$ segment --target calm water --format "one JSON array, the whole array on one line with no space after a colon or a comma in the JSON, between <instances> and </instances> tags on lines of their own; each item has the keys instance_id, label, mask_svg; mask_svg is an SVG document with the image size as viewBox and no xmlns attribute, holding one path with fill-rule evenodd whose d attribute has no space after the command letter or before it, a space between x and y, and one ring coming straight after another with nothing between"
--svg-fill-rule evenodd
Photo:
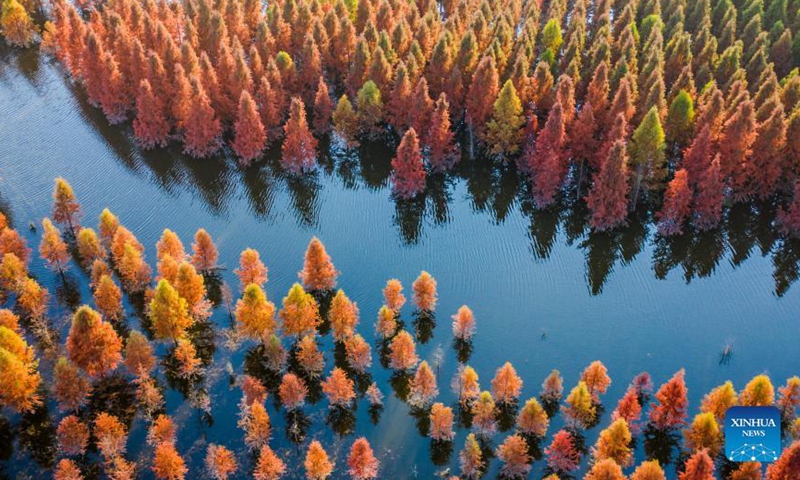
<instances>
[{"instance_id":1,"label":"calm water","mask_svg":"<svg viewBox=\"0 0 800 480\"><path fill-rule=\"evenodd\" d=\"M397 276L408 289L422 268L438 279L440 300L431 339L419 347L419 354L430 361L443 352L439 378L440 402L455 402L449 384L458 364L451 342L450 317L462 303L471 306L478 320L478 331L469 363L476 368L486 389L497 367L510 359L524 380L523 398L538 394L542 380L555 367L562 372L568 390L588 363L598 358L606 364L614 382L604 398L606 411L599 425L586 433L586 444L592 446L631 379L642 370L650 371L657 385L685 366L693 416L704 392L730 378L739 389L753 376L767 371L776 384L800 372L800 287L790 285L797 275L800 246L783 243L771 233L769 206L736 208L721 232L666 242L657 238L644 213L626 230L612 236L588 236L581 211L535 212L514 171L463 163L456 175L432 179L425 200L396 206L388 185L390 150L370 146L355 154L325 152L319 174L300 182L286 179L271 159L242 170L231 159L191 160L173 151L141 152L131 143L129 126L111 128L53 63L33 52L15 53L1 47L0 64L0 206L35 249L40 238L25 226L49 214L53 178L62 175L73 185L82 204L87 224L94 225L102 208L110 207L147 247L147 260L155 259L155 243L164 227L177 231L188 248L195 229L205 227L217 241L225 281L238 287L232 272L242 248L256 247L269 268L268 296L277 303L296 279L309 238L321 237L341 274L338 285L359 305L362 314L360 331L370 342L385 280ZM285 414L268 399L274 430L272 445L292 468L291 478L301 478L300 462L309 438L319 438L338 463L335 478L344 478L346 453L356 436L367 436L382 463L382 478L431 478L449 468L458 474L458 454L468 430L459 428L452 453L430 449L430 440L419 434L424 427L390 389L389 372L381 367L376 350L371 374L388 398L379 416L371 416L366 400L359 401L352 421L329 418L325 400L306 406L307 438L299 446L287 439ZM207 442L226 445L239 453L242 479L252 464L235 421L241 392L229 384L228 362L236 375L243 373L248 344L231 353L219 338L203 383L188 390L207 390L211 400L210 416L191 405L177 387L167 390L167 412L180 420L179 448L193 471L200 472ZM47 418L60 419L52 402L37 416L23 418L8 414L0 429L0 467L10 479L19 474L36 475L53 462ZM68 289L35 258L32 272L55 294L50 322L64 333L70 304L92 301L84 273L73 266ZM145 463L152 451L144 445L145 423L139 416L132 422L128 458ZM212 318L219 331L228 326L228 314L220 307ZM734 345L731 362L719 364L724 345ZM407 328L416 327L409 305L401 312ZM324 341L328 370L334 362L329 335ZM538 460L531 478L540 478L544 462ZM641 437L637 444L637 463L645 456ZM551 423L550 434L562 425L560 415ZM488 478L494 478L500 463L494 459ZM129 324L139 323L129 307ZM496 435L494 446L507 434ZM45 371L52 359L43 359ZM151 478L148 469L139 478Z\"/></svg>"}]
</instances>

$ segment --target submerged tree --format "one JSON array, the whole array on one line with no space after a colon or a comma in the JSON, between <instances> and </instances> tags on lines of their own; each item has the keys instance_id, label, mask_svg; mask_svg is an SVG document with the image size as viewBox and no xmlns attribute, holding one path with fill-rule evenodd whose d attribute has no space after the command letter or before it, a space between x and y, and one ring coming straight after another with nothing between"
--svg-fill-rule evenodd
<instances>
[{"instance_id":1,"label":"submerged tree","mask_svg":"<svg viewBox=\"0 0 800 480\"><path fill-rule=\"evenodd\" d=\"M391 162L393 172L392 179L394 191L397 196L401 198L412 198L419 194L424 188L427 175L424 166L418 138L416 131L411 127L403 137L397 149L396 155Z\"/></svg>"},{"instance_id":2,"label":"submerged tree","mask_svg":"<svg viewBox=\"0 0 800 480\"><path fill-rule=\"evenodd\" d=\"M569 431L561 429L555 434L551 443L545 450L547 457L547 464L552 470L560 474L568 474L578 468L580 463L580 453L576 446L574 437Z\"/></svg>"},{"instance_id":3,"label":"submerged tree","mask_svg":"<svg viewBox=\"0 0 800 480\"><path fill-rule=\"evenodd\" d=\"M70 184L65 179L58 177L55 181L55 185L53 193L53 221L59 224L66 226L71 234L75 235L75 229L79 226L78 221L81 214L81 209L73 190Z\"/></svg>"},{"instance_id":4,"label":"submerged tree","mask_svg":"<svg viewBox=\"0 0 800 480\"><path fill-rule=\"evenodd\" d=\"M293 96L289 110L289 117L284 127L284 134L285 138L281 152L281 165L292 174L298 174L302 172L312 170L315 164L317 141L313 136L308 126L304 104L300 98Z\"/></svg>"},{"instance_id":5,"label":"submerged tree","mask_svg":"<svg viewBox=\"0 0 800 480\"><path fill-rule=\"evenodd\" d=\"M654 404L649 416L651 424L656 428L661 430L675 428L686 423L687 409L688 404L687 395L687 390L684 377L685 373L684 370L679 370L668 382L664 383L655 395L658 404Z\"/></svg>"},{"instance_id":6,"label":"submerged tree","mask_svg":"<svg viewBox=\"0 0 800 480\"><path fill-rule=\"evenodd\" d=\"M435 309L437 301L437 290L436 292L437 282L427 271L422 271L412 285L414 302L417 308L422 311L433 312Z\"/></svg>"},{"instance_id":7,"label":"submerged tree","mask_svg":"<svg viewBox=\"0 0 800 480\"><path fill-rule=\"evenodd\" d=\"M286 470L285 464L283 462L272 450L268 445L264 445L259 452L258 460L253 473L253 477L257 480L277 480L282 477Z\"/></svg>"},{"instance_id":8,"label":"submerged tree","mask_svg":"<svg viewBox=\"0 0 800 480\"><path fill-rule=\"evenodd\" d=\"M524 438L518 435L511 435L497 448L497 455L500 460L504 462L501 468L501 473L508 478L523 478L527 476L531 468L532 458L528 451L528 446Z\"/></svg>"},{"instance_id":9,"label":"submerged tree","mask_svg":"<svg viewBox=\"0 0 800 480\"><path fill-rule=\"evenodd\" d=\"M310 443L305 459L304 464L307 480L325 480L332 474L334 466L330 460L327 453L322 446L319 441L315 440Z\"/></svg>"},{"instance_id":10,"label":"submerged tree","mask_svg":"<svg viewBox=\"0 0 800 480\"><path fill-rule=\"evenodd\" d=\"M628 161L625 144L621 141L617 141L611 148L604 162L586 199L591 215L590 223L595 230L600 231L610 230L624 223L628 212L628 194L629 190L627 165Z\"/></svg>"},{"instance_id":11,"label":"submerged tree","mask_svg":"<svg viewBox=\"0 0 800 480\"><path fill-rule=\"evenodd\" d=\"M90 376L104 376L113 371L121 360L122 341L109 323L103 321L101 315L88 306L83 305L74 313L66 345L67 350L70 359Z\"/></svg>"},{"instance_id":12,"label":"submerged tree","mask_svg":"<svg viewBox=\"0 0 800 480\"><path fill-rule=\"evenodd\" d=\"M267 137L266 130L262 122L254 100L250 94L244 89L239 100L237 118L234 126L235 132L235 136L232 146L237 155L238 155L242 164L247 165L257 158L260 157L266 144Z\"/></svg>"},{"instance_id":13,"label":"submerged tree","mask_svg":"<svg viewBox=\"0 0 800 480\"><path fill-rule=\"evenodd\" d=\"M317 237L313 237L310 241L306 250L303 269L299 274L301 280L306 289L313 291L329 291L336 287L336 280L339 274L335 268L323 244Z\"/></svg>"},{"instance_id":14,"label":"submerged tree","mask_svg":"<svg viewBox=\"0 0 800 480\"><path fill-rule=\"evenodd\" d=\"M523 383L521 378L517 375L516 371L509 361L498 369L491 383L493 398L498 402L502 404L509 404L516 403L520 395Z\"/></svg>"},{"instance_id":15,"label":"submerged tree","mask_svg":"<svg viewBox=\"0 0 800 480\"><path fill-rule=\"evenodd\" d=\"M366 438L362 437L355 440L350 450L347 461L348 468L348 472L354 480L369 480L377 478L378 474L379 463L373 452L371 447Z\"/></svg>"}]
</instances>

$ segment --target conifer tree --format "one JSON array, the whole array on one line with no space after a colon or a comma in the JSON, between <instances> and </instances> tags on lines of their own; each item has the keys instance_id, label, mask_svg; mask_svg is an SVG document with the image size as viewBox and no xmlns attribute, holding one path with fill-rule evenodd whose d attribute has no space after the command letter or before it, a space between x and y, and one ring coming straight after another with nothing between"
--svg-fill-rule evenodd
<instances>
[{"instance_id":1,"label":"conifer tree","mask_svg":"<svg viewBox=\"0 0 800 480\"><path fill-rule=\"evenodd\" d=\"M304 403L305 399L308 394L308 389L304 381L292 373L286 373L282 379L278 391L278 396L282 404L287 410L291 411L301 407Z\"/></svg>"},{"instance_id":2,"label":"conifer tree","mask_svg":"<svg viewBox=\"0 0 800 480\"><path fill-rule=\"evenodd\" d=\"M425 143L428 147L428 156L431 167L434 171L445 171L451 168L458 160L458 153L453 142L454 140L454 133L451 128L449 105L446 94L443 91L436 102L435 107L431 116L429 128L427 130Z\"/></svg>"},{"instance_id":3,"label":"conifer tree","mask_svg":"<svg viewBox=\"0 0 800 480\"><path fill-rule=\"evenodd\" d=\"M209 272L217 267L218 252L211 237L205 230L201 228L196 232L192 246L193 252L191 259L192 264L201 272L205 273Z\"/></svg>"},{"instance_id":4,"label":"conifer tree","mask_svg":"<svg viewBox=\"0 0 800 480\"><path fill-rule=\"evenodd\" d=\"M322 390L328 398L331 407L341 407L346 408L355 398L354 383L341 368L335 367L327 379L322 382Z\"/></svg>"},{"instance_id":5,"label":"conifer tree","mask_svg":"<svg viewBox=\"0 0 800 480\"><path fill-rule=\"evenodd\" d=\"M563 169L562 165L563 151L565 144L565 123L561 103L557 102L549 112L544 128L536 139L535 149L526 149L524 162L533 176L533 188L535 201L538 207L545 208L551 205L554 201L562 182Z\"/></svg>"},{"instance_id":6,"label":"conifer tree","mask_svg":"<svg viewBox=\"0 0 800 480\"><path fill-rule=\"evenodd\" d=\"M219 147L219 139L222 133L221 124L202 83L193 75L190 79L192 86L192 99L187 110L187 116L184 128L184 152L195 158L205 158L215 153Z\"/></svg>"},{"instance_id":7,"label":"conifer tree","mask_svg":"<svg viewBox=\"0 0 800 480\"><path fill-rule=\"evenodd\" d=\"M104 321L99 313L84 304L74 314L66 345L70 360L78 366L90 376L104 376L113 371L121 360L122 341L109 323Z\"/></svg>"},{"instance_id":8,"label":"conifer tree","mask_svg":"<svg viewBox=\"0 0 800 480\"><path fill-rule=\"evenodd\" d=\"M76 244L81 263L86 266L91 266L95 260L105 260L107 253L96 233L92 228L81 228L78 233L76 240Z\"/></svg>"},{"instance_id":9,"label":"conifer tree","mask_svg":"<svg viewBox=\"0 0 800 480\"><path fill-rule=\"evenodd\" d=\"M382 292L384 297L386 308L398 313L405 303L406 299L405 295L402 293L403 287L401 283L398 279L389 279L386 285Z\"/></svg>"},{"instance_id":10,"label":"conifer tree","mask_svg":"<svg viewBox=\"0 0 800 480\"><path fill-rule=\"evenodd\" d=\"M413 408L424 409L430 405L432 401L439 393L435 375L427 362L423 360L417 368L411 384L409 399L409 403Z\"/></svg>"},{"instance_id":11,"label":"conifer tree","mask_svg":"<svg viewBox=\"0 0 800 480\"><path fill-rule=\"evenodd\" d=\"M604 162L586 199L587 204L592 214L590 222L593 228L598 231L603 231L612 229L624 223L627 216L628 194L630 188L628 182L628 162L625 144L621 141L617 141L612 146Z\"/></svg>"},{"instance_id":12,"label":"conifer tree","mask_svg":"<svg viewBox=\"0 0 800 480\"><path fill-rule=\"evenodd\" d=\"M293 97L289 109L289 117L283 128L285 138L282 148L281 164L292 174L296 174L313 169L315 164L317 141L310 132L307 122L305 108L301 100L297 97Z\"/></svg>"},{"instance_id":13,"label":"conifer tree","mask_svg":"<svg viewBox=\"0 0 800 480\"><path fill-rule=\"evenodd\" d=\"M235 316L238 322L239 330L247 337L264 342L273 334L276 329L275 312L275 307L273 303L268 300L264 291L258 284L249 284L245 288L241 299L237 301L235 312Z\"/></svg>"},{"instance_id":14,"label":"conifer tree","mask_svg":"<svg viewBox=\"0 0 800 480\"><path fill-rule=\"evenodd\" d=\"M50 267L61 273L68 267L69 255L66 243L62 240L60 231L55 227L49 218L42 219L43 234L39 249L40 255Z\"/></svg>"},{"instance_id":15,"label":"conifer tree","mask_svg":"<svg viewBox=\"0 0 800 480\"><path fill-rule=\"evenodd\" d=\"M336 287L336 280L339 273L335 268L322 242L316 237L312 237L305 253L303 270L298 274L306 289L310 291L329 291Z\"/></svg>"},{"instance_id":16,"label":"conifer tree","mask_svg":"<svg viewBox=\"0 0 800 480\"><path fill-rule=\"evenodd\" d=\"M714 480L714 469L715 469L713 461L706 449L701 449L693 454L686 462L684 471L679 474L678 479L681 480Z\"/></svg>"},{"instance_id":17,"label":"conifer tree","mask_svg":"<svg viewBox=\"0 0 800 480\"><path fill-rule=\"evenodd\" d=\"M403 329L394 338L391 342L389 347L390 351L390 366L393 370L404 371L410 370L416 365L419 360L416 353L416 347L412 336Z\"/></svg>"},{"instance_id":18,"label":"conifer tree","mask_svg":"<svg viewBox=\"0 0 800 480\"><path fill-rule=\"evenodd\" d=\"M13 46L20 47L27 47L33 43L36 32L36 28L28 12L22 4L16 0L4 0L0 12L0 29L7 43Z\"/></svg>"},{"instance_id":19,"label":"conifer tree","mask_svg":"<svg viewBox=\"0 0 800 480\"><path fill-rule=\"evenodd\" d=\"M334 465L330 460L327 453L322 446L319 441L315 440L310 443L305 459L304 464L307 480L326 480L333 472Z\"/></svg>"},{"instance_id":20,"label":"conifer tree","mask_svg":"<svg viewBox=\"0 0 800 480\"><path fill-rule=\"evenodd\" d=\"M641 463L631 475L631 480L667 480L663 469L657 460L649 460Z\"/></svg>"},{"instance_id":21,"label":"conifer tree","mask_svg":"<svg viewBox=\"0 0 800 480\"><path fill-rule=\"evenodd\" d=\"M342 290L338 290L331 303L328 314L328 318L331 325L334 340L338 342L342 342L354 335L357 326L359 321L359 311L356 303L351 301Z\"/></svg>"},{"instance_id":22,"label":"conifer tree","mask_svg":"<svg viewBox=\"0 0 800 480\"><path fill-rule=\"evenodd\" d=\"M117 321L121 319L124 313L122 302L122 292L113 280L109 275L103 275L98 282L94 290L93 295L97 308L103 316L113 321Z\"/></svg>"},{"instance_id":23,"label":"conifer tree","mask_svg":"<svg viewBox=\"0 0 800 480\"><path fill-rule=\"evenodd\" d=\"M412 285L412 288L414 293L413 297L414 303L419 310L423 311L432 312L435 310L437 302L437 281L426 271L422 271Z\"/></svg>"},{"instance_id":24,"label":"conifer tree","mask_svg":"<svg viewBox=\"0 0 800 480\"><path fill-rule=\"evenodd\" d=\"M639 194L643 182L648 189L655 190L660 188L666 176L665 153L665 136L660 121L657 109L654 105L646 114L632 136L630 146L630 163L633 168L631 173L633 177L631 205L637 205Z\"/></svg>"},{"instance_id":25,"label":"conifer tree","mask_svg":"<svg viewBox=\"0 0 800 480\"><path fill-rule=\"evenodd\" d=\"M153 347L142 333L133 330L129 335L126 341L124 353L124 365L130 373L138 377L144 377L150 375L156 365L156 359L153 353Z\"/></svg>"},{"instance_id":26,"label":"conifer tree","mask_svg":"<svg viewBox=\"0 0 800 480\"><path fill-rule=\"evenodd\" d=\"M768 376L763 374L754 377L739 394L739 404L745 406L772 406L774 403L775 395L774 388Z\"/></svg>"},{"instance_id":27,"label":"conifer tree","mask_svg":"<svg viewBox=\"0 0 800 480\"><path fill-rule=\"evenodd\" d=\"M356 137L358 133L358 118L347 95L343 95L338 101L332 116L334 131L344 139L347 144L352 145L356 144Z\"/></svg>"},{"instance_id":28,"label":"conifer tree","mask_svg":"<svg viewBox=\"0 0 800 480\"><path fill-rule=\"evenodd\" d=\"M318 305L313 296L303 290L303 287L296 283L291 288L287 295L283 300L283 307L279 313L282 323L282 327L284 334L298 337L315 332L317 327L320 322Z\"/></svg>"},{"instance_id":29,"label":"conifer tree","mask_svg":"<svg viewBox=\"0 0 800 480\"><path fill-rule=\"evenodd\" d=\"M451 317L453 321L452 328L454 338L465 341L469 341L475 333L475 320L474 315L471 309L465 305L462 305L459 309L456 314Z\"/></svg>"},{"instance_id":30,"label":"conifer tree","mask_svg":"<svg viewBox=\"0 0 800 480\"><path fill-rule=\"evenodd\" d=\"M254 283L262 288L268 279L268 269L261 260L258 250L247 248L240 253L239 268L234 271L238 277L242 288Z\"/></svg>"},{"instance_id":31,"label":"conifer tree","mask_svg":"<svg viewBox=\"0 0 800 480\"><path fill-rule=\"evenodd\" d=\"M502 404L509 404L516 403L520 394L523 384L522 380L516 373L516 371L510 362L506 362L503 366L498 369L491 383L493 398L498 402Z\"/></svg>"},{"instance_id":32,"label":"conifer tree","mask_svg":"<svg viewBox=\"0 0 800 480\"><path fill-rule=\"evenodd\" d=\"M604 459L594 464L584 478L584 480L625 480L625 477L620 466L616 462L611 459Z\"/></svg>"},{"instance_id":33,"label":"conifer tree","mask_svg":"<svg viewBox=\"0 0 800 480\"><path fill-rule=\"evenodd\" d=\"M524 120L522 113L522 105L513 83L508 79L500 92L493 106L492 120L487 125L486 140L492 154L505 159L518 153L522 144Z\"/></svg>"},{"instance_id":34,"label":"conifer tree","mask_svg":"<svg viewBox=\"0 0 800 480\"><path fill-rule=\"evenodd\" d=\"M659 232L663 235L667 235L681 234L683 231L683 226L691 213L692 191L689 185L688 175L686 169L680 169L675 173L675 177L669 183L666 191L664 195L664 202L662 211L657 214L659 221Z\"/></svg>"},{"instance_id":35,"label":"conifer tree","mask_svg":"<svg viewBox=\"0 0 800 480\"><path fill-rule=\"evenodd\" d=\"M694 125L694 118L695 114L693 100L690 94L685 90L680 90L670 104L666 120L666 140L672 152L679 152L686 146L691 138L692 132Z\"/></svg>"},{"instance_id":36,"label":"conifer tree","mask_svg":"<svg viewBox=\"0 0 800 480\"><path fill-rule=\"evenodd\" d=\"M235 130L235 138L232 144L233 149L239 157L242 164L247 165L261 155L265 146L267 137L265 128L262 122L254 100L247 90L243 90L239 102L237 116L234 128Z\"/></svg>"},{"instance_id":37,"label":"conifer tree","mask_svg":"<svg viewBox=\"0 0 800 480\"><path fill-rule=\"evenodd\" d=\"M187 302L184 298L180 297L176 289L166 279L162 279L158 284L149 306L149 313L153 326L155 338L162 340L166 340L177 341L194 322L188 312Z\"/></svg>"},{"instance_id":38,"label":"conifer tree","mask_svg":"<svg viewBox=\"0 0 800 480\"><path fill-rule=\"evenodd\" d=\"M391 163L393 170L392 178L394 191L397 196L401 198L412 198L419 194L424 188L427 175L424 167L417 134L413 128L409 128L403 137L397 149L396 154Z\"/></svg>"},{"instance_id":39,"label":"conifer tree","mask_svg":"<svg viewBox=\"0 0 800 480\"><path fill-rule=\"evenodd\" d=\"M655 395L656 399L659 403L654 405L650 412L649 416L651 424L656 428L662 430L675 428L686 423L686 412L688 403L687 396L687 390L684 378L685 372L682 369L674 374L670 380L663 384Z\"/></svg>"},{"instance_id":40,"label":"conifer tree","mask_svg":"<svg viewBox=\"0 0 800 480\"><path fill-rule=\"evenodd\" d=\"M364 437L360 437L352 444L347 460L348 472L354 480L369 480L377 478L378 475L379 463L373 452L368 440Z\"/></svg>"},{"instance_id":41,"label":"conifer tree","mask_svg":"<svg viewBox=\"0 0 800 480\"><path fill-rule=\"evenodd\" d=\"M75 233L75 229L79 226L78 221L81 215L81 209L73 190L70 184L65 179L58 177L55 181L55 185L53 195L53 208L52 217L54 222L66 227L73 236ZM21 259L25 260L22 256Z\"/></svg>"},{"instance_id":42,"label":"conifer tree","mask_svg":"<svg viewBox=\"0 0 800 480\"><path fill-rule=\"evenodd\" d=\"M496 404L490 392L484 390L471 405L471 412L473 416L472 426L476 433L485 439L489 438L497 430L496 411Z\"/></svg>"},{"instance_id":43,"label":"conifer tree","mask_svg":"<svg viewBox=\"0 0 800 480\"><path fill-rule=\"evenodd\" d=\"M171 127L168 121L164 104L156 95L147 79L142 79L138 88L138 92L136 98L136 116L133 122L134 134L141 145L146 149L151 149L157 147L164 147L168 144Z\"/></svg>"},{"instance_id":44,"label":"conifer tree","mask_svg":"<svg viewBox=\"0 0 800 480\"><path fill-rule=\"evenodd\" d=\"M517 428L523 435L532 435L540 438L545 436L549 423L549 419L546 413L535 397L531 397L525 404L518 415L517 420Z\"/></svg>"},{"instance_id":45,"label":"conifer tree","mask_svg":"<svg viewBox=\"0 0 800 480\"><path fill-rule=\"evenodd\" d=\"M547 456L547 465L554 471L560 474L568 474L579 467L580 459L580 452L576 447L575 440L571 433L567 430L562 429L555 434L551 443L544 451Z\"/></svg>"},{"instance_id":46,"label":"conifer tree","mask_svg":"<svg viewBox=\"0 0 800 480\"><path fill-rule=\"evenodd\" d=\"M258 460L253 475L256 480L277 480L281 478L286 470L285 464L283 462L272 450L268 445L264 445L259 452Z\"/></svg>"},{"instance_id":47,"label":"conifer tree","mask_svg":"<svg viewBox=\"0 0 800 480\"><path fill-rule=\"evenodd\" d=\"M791 480L798 470L800 466L800 441L795 441L792 445L785 449L778 460L767 467L767 478L770 480Z\"/></svg>"},{"instance_id":48,"label":"conifer tree","mask_svg":"<svg viewBox=\"0 0 800 480\"><path fill-rule=\"evenodd\" d=\"M61 411L76 411L85 404L91 391L91 386L89 382L80 372L77 366L68 361L66 357L59 357L55 365L53 375L53 393Z\"/></svg>"},{"instance_id":49,"label":"conifer tree","mask_svg":"<svg viewBox=\"0 0 800 480\"><path fill-rule=\"evenodd\" d=\"M486 126L492 115L494 103L500 89L499 82L499 76L494 57L486 54L480 61L475 71L466 100L466 117L469 128L471 145L474 145L474 135L483 140L486 130Z\"/></svg>"},{"instance_id":50,"label":"conifer tree","mask_svg":"<svg viewBox=\"0 0 800 480\"><path fill-rule=\"evenodd\" d=\"M525 478L528 474L531 468L532 458L528 452L529 448L524 438L519 435L511 435L497 448L497 457L504 463L501 469L501 473L508 478Z\"/></svg>"},{"instance_id":51,"label":"conifer tree","mask_svg":"<svg viewBox=\"0 0 800 480\"><path fill-rule=\"evenodd\" d=\"M609 458L621 466L626 467L630 465L633 461L633 452L630 446L632 438L627 422L624 419L620 418L613 422L610 426L602 431L593 449L593 453L597 462Z\"/></svg>"},{"instance_id":52,"label":"conifer tree","mask_svg":"<svg viewBox=\"0 0 800 480\"><path fill-rule=\"evenodd\" d=\"M327 84L322 76L320 76L318 82L314 100L314 106L313 111L314 117L313 124L314 132L319 136L327 134L329 130L334 109Z\"/></svg>"},{"instance_id":53,"label":"conifer tree","mask_svg":"<svg viewBox=\"0 0 800 480\"><path fill-rule=\"evenodd\" d=\"M479 478L484 467L484 462L482 458L482 452L474 433L469 433L465 441L465 444L459 455L459 461L462 475L465 479L472 480Z\"/></svg>"}]
</instances>

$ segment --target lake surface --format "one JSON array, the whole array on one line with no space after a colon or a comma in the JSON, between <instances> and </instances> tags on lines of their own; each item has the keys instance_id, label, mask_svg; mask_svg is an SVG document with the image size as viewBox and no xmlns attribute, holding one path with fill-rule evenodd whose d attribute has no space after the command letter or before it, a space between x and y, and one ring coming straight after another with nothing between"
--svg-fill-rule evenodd
<instances>
[{"instance_id":1,"label":"lake surface","mask_svg":"<svg viewBox=\"0 0 800 480\"><path fill-rule=\"evenodd\" d=\"M16 53L3 46L0 54L0 205L34 250L40 236L26 227L50 214L53 179L61 175L72 184L83 207L85 224L94 226L101 210L108 206L147 248L147 259L154 267L156 242L165 227L177 231L188 249L197 228L206 227L218 244L224 279L236 289L238 282L233 273L241 249L255 247L269 268L268 297L278 303L296 279L309 238L319 236L340 272L339 285L361 308L360 332L373 343L373 326L387 278L400 278L408 292L419 271L427 270L438 280L439 302L431 339L417 347L421 357L432 361L441 351L438 400L451 405L456 398L448 386L458 364L452 344L450 316L464 303L476 313L478 329L469 363L480 373L482 387L488 389L496 368L510 360L524 380L523 400L539 393L541 382L554 367L562 371L567 391L575 385L583 368L596 358L606 363L613 382L604 399L605 413L598 425L586 433L586 445L592 446L633 376L642 371L650 371L657 387L679 369L686 367L692 417L706 391L730 378L739 390L754 375L767 372L777 386L800 371L800 287L792 284L798 273L800 245L782 242L769 226L774 213L769 206L743 206L731 211L722 230L697 238L659 239L645 212L615 235L589 235L581 210L536 212L514 169L464 161L453 175L431 179L424 200L398 205L392 198L388 179L393 149L369 146L351 154L334 147L321 155L319 173L302 181L286 179L273 157L243 169L231 159L192 160L174 151L141 152L131 141L130 125L111 127L53 62L33 51ZM390 390L389 375L373 349L372 376L387 398L378 418L371 417L366 399L359 400L350 434L333 434L325 399L304 409L310 423L305 441L299 446L286 438L286 414L267 401L274 429L271 445L290 465L290 478L302 478L301 464L309 439L319 438L338 465L333 478L346 478L346 454L355 437L367 436L381 462L381 478L431 478L449 468L458 475L458 455L468 430L459 427L451 454L431 449L406 405ZM178 449L194 472L200 472L208 442L223 444L236 451L242 467L237 478L245 478L253 463L235 423L241 391L231 385L226 363L240 375L250 343L230 352L218 337L204 387L211 397L210 417L192 406L175 387L167 390L167 412L179 419ZM4 422L0 467L7 477L36 476L51 462L46 433L34 439ZM70 302L61 281L34 256L32 272L53 293L50 322L65 334ZM145 422L138 416L132 424L127 458L146 463L152 451L144 444ZM85 273L73 265L68 276L83 303L92 302ZM219 307L212 318L218 331L229 326L227 311ZM327 372L334 365L330 335L324 338ZM409 304L401 312L407 329L415 330ZM543 448L563 422L560 415L553 420ZM724 346L734 346L729 363L719 362ZM47 415L41 414L32 421L47 433ZM538 460L530 478L540 478L546 462ZM56 424L60 417L51 400L48 414ZM641 437L637 443L637 465L645 455ZM500 462L495 459L486 478L495 478ZM21 417L6 413L9 423L19 426ZM508 433L504 431L493 438L496 447ZM669 479L675 478L674 464L667 467ZM138 323L129 307L129 324ZM52 359L42 359L45 372ZM139 478L152 478L148 468Z\"/></svg>"}]
</instances>

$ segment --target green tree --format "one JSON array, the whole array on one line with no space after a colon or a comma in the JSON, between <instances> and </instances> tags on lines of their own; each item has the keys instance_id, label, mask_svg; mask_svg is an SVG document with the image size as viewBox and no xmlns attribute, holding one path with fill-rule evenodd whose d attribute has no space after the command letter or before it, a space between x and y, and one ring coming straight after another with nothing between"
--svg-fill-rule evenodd
<instances>
[{"instance_id":1,"label":"green tree","mask_svg":"<svg viewBox=\"0 0 800 480\"><path fill-rule=\"evenodd\" d=\"M694 122L694 104L691 95L685 90L680 90L670 105L666 121L666 129L667 141L675 154L685 148L692 137Z\"/></svg>"},{"instance_id":2,"label":"green tree","mask_svg":"<svg viewBox=\"0 0 800 480\"><path fill-rule=\"evenodd\" d=\"M358 118L360 123L361 133L369 138L376 138L381 134L380 124L383 119L383 112L384 108L380 90L375 82L368 80L358 92L357 97Z\"/></svg>"},{"instance_id":3,"label":"green tree","mask_svg":"<svg viewBox=\"0 0 800 480\"><path fill-rule=\"evenodd\" d=\"M634 178L631 201L632 206L636 205L643 181L651 189L657 189L662 185L666 177L665 136L659 117L657 108L653 105L634 132L630 144L630 163L633 167L632 174Z\"/></svg>"}]
</instances>

